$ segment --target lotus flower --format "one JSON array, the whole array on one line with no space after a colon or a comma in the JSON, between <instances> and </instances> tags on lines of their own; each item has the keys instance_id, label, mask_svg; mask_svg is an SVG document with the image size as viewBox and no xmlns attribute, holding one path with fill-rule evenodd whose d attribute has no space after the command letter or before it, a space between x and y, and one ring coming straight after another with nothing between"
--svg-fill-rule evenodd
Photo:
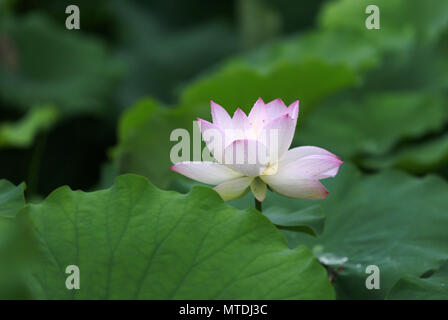
<instances>
[{"instance_id":1,"label":"lotus flower","mask_svg":"<svg viewBox=\"0 0 448 320\"><path fill-rule=\"evenodd\" d=\"M173 165L170 169L192 179L206 184L215 185L215 189L224 201L233 200L241 197L251 190L257 200L261 202L265 199L268 185L273 191L288 197L315 199L325 198L328 194L327 189L321 184L319 180L335 176L343 162L335 155L319 147L307 146L298 147L288 150L292 142L298 117L299 101L295 101L288 108L280 98L265 104L260 97L254 105L248 116L239 108L235 112L232 118L220 105L211 101L211 110L213 123L198 118L198 120L203 138L216 161L206 161L180 162Z\"/></svg>"}]
</instances>

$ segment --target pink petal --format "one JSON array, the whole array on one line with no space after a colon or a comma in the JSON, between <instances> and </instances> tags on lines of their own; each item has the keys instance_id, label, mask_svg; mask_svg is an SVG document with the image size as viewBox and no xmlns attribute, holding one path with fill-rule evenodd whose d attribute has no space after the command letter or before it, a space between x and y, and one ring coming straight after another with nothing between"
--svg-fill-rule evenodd
<instances>
[{"instance_id":1,"label":"pink petal","mask_svg":"<svg viewBox=\"0 0 448 320\"><path fill-rule=\"evenodd\" d=\"M173 165L170 170L177 172L191 179L204 183L213 185L217 185L226 181L234 179L243 176L238 173L224 165L218 163L212 162L180 162Z\"/></svg>"},{"instance_id":2,"label":"pink petal","mask_svg":"<svg viewBox=\"0 0 448 320\"><path fill-rule=\"evenodd\" d=\"M288 108L288 113L293 119L297 119L298 118L299 108L299 100L297 100L291 104Z\"/></svg>"},{"instance_id":3,"label":"pink petal","mask_svg":"<svg viewBox=\"0 0 448 320\"><path fill-rule=\"evenodd\" d=\"M215 187L214 190L217 191L224 201L234 200L239 198L245 195L248 190L248 188L251 183L253 179L252 177L243 177L224 182Z\"/></svg>"},{"instance_id":4,"label":"pink petal","mask_svg":"<svg viewBox=\"0 0 448 320\"><path fill-rule=\"evenodd\" d=\"M258 137L259 141L265 145L266 145L269 150L270 154L270 162L273 163L281 159L283 155L287 152L292 142L294 136L297 119L298 118L294 119L287 113L273 120L269 121L265 127L261 131Z\"/></svg>"},{"instance_id":5,"label":"pink petal","mask_svg":"<svg viewBox=\"0 0 448 320\"><path fill-rule=\"evenodd\" d=\"M338 166L334 168L320 174L320 178L318 179L327 179L325 178L335 177L338 173L340 166Z\"/></svg>"},{"instance_id":6,"label":"pink petal","mask_svg":"<svg viewBox=\"0 0 448 320\"><path fill-rule=\"evenodd\" d=\"M327 190L318 180L306 179L295 179L292 177L285 175L280 175L277 174L269 176L261 176L260 178L272 188L276 192L285 196L293 198L314 199L320 199L325 198L328 194Z\"/></svg>"},{"instance_id":7,"label":"pink petal","mask_svg":"<svg viewBox=\"0 0 448 320\"><path fill-rule=\"evenodd\" d=\"M268 114L267 109L262 99L263 98L259 98L254 105L249 114L248 118L251 126L255 132L256 133L258 133L267 123L269 119L269 115Z\"/></svg>"},{"instance_id":8,"label":"pink petal","mask_svg":"<svg viewBox=\"0 0 448 320\"><path fill-rule=\"evenodd\" d=\"M265 145L256 140L241 139L235 141L224 150L224 163L243 175L254 177L260 175L266 167L269 161L269 154Z\"/></svg>"},{"instance_id":9,"label":"pink petal","mask_svg":"<svg viewBox=\"0 0 448 320\"><path fill-rule=\"evenodd\" d=\"M319 179L323 179L335 176L338 172L339 168L343 162L337 158L331 156L325 155L311 155L292 162L287 166L280 169L280 171L287 170L285 171L294 170L297 175Z\"/></svg>"},{"instance_id":10,"label":"pink petal","mask_svg":"<svg viewBox=\"0 0 448 320\"><path fill-rule=\"evenodd\" d=\"M219 127L223 130L226 129L230 129L232 126L232 120L230 116L224 108L217 104L213 101L210 101L211 107L211 111L212 115L213 123Z\"/></svg>"},{"instance_id":11,"label":"pink petal","mask_svg":"<svg viewBox=\"0 0 448 320\"><path fill-rule=\"evenodd\" d=\"M203 139L206 143L207 147L214 157L219 163L223 163L223 156L225 145L226 140L225 133L218 126L203 119L197 118L198 123L202 134Z\"/></svg>"},{"instance_id":12,"label":"pink petal","mask_svg":"<svg viewBox=\"0 0 448 320\"><path fill-rule=\"evenodd\" d=\"M250 122L248 118L244 112L239 107L235 112L233 117L232 120L232 140L245 139L255 139L255 134L251 127Z\"/></svg>"},{"instance_id":13,"label":"pink petal","mask_svg":"<svg viewBox=\"0 0 448 320\"><path fill-rule=\"evenodd\" d=\"M324 155L333 157L340 160L340 158L326 150L322 148L311 146L304 146L300 147L297 147L290 150L282 157L279 163L279 168L281 168L289 164L290 163L302 158L312 155Z\"/></svg>"},{"instance_id":14,"label":"pink petal","mask_svg":"<svg viewBox=\"0 0 448 320\"><path fill-rule=\"evenodd\" d=\"M339 159L329 155L310 155L291 162L285 166L279 166L278 173L276 174L285 174L293 177L300 178L323 179L336 175L340 166L343 162Z\"/></svg>"},{"instance_id":15,"label":"pink petal","mask_svg":"<svg viewBox=\"0 0 448 320\"><path fill-rule=\"evenodd\" d=\"M296 161L289 161L287 165L281 161L276 174L260 176L260 178L268 184L271 188L279 193L289 197L317 199L326 197L328 192L322 184L317 180L327 178L336 175L340 166L343 162L338 158L324 149L313 147L303 147L293 149L288 156L291 158L297 157Z\"/></svg>"},{"instance_id":16,"label":"pink petal","mask_svg":"<svg viewBox=\"0 0 448 320\"><path fill-rule=\"evenodd\" d=\"M272 101L266 104L267 111L270 119L272 120L287 113L288 113L288 109L282 100L283 99L278 98L278 99Z\"/></svg>"}]
</instances>

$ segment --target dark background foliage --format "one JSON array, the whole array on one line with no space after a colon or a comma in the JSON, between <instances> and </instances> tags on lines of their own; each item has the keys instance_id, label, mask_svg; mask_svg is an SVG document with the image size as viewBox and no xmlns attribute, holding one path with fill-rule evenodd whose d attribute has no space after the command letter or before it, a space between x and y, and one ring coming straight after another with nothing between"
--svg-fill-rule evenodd
<instances>
[{"instance_id":1,"label":"dark background foliage","mask_svg":"<svg viewBox=\"0 0 448 320\"><path fill-rule=\"evenodd\" d=\"M49 77L48 94L37 93L28 99L23 98L23 87L16 85L0 90L1 122L19 121L35 104L50 103L63 110L60 119L47 130L36 134L32 143L19 149L14 146L8 146L1 149L0 176L16 183L28 181L28 192L44 196L60 185L68 184L74 188L89 189L96 185L100 177L101 165L108 160L107 150L116 143L115 129L120 113L144 96L152 96L167 104L175 103L183 86L197 76L231 55L261 46L266 41L313 27L321 1L264 1L260 3L253 1L124 1L2 1L2 6L1 69L8 71L8 61L12 59L14 63L13 77L26 77L23 81L39 84L40 77ZM65 8L70 4L77 4L81 10L81 29L75 31L65 30ZM98 75L85 66L84 74L78 74L77 62L93 66L98 64ZM46 26L41 30L33 32L34 27L29 25L32 19L37 19L37 27ZM89 43L103 53L97 55L89 53ZM77 81L87 81L92 84L77 88ZM64 77L64 84L59 87L57 76ZM63 42L64 36L74 41L69 44ZM86 94L92 96L84 104ZM11 81L7 76L1 81Z\"/></svg>"}]
</instances>

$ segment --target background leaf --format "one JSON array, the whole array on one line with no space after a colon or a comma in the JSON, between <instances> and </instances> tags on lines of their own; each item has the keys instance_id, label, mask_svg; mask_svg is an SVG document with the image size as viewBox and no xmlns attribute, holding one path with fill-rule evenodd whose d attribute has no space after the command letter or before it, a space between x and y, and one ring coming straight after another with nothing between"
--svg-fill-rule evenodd
<instances>
[{"instance_id":1,"label":"background leaf","mask_svg":"<svg viewBox=\"0 0 448 320\"><path fill-rule=\"evenodd\" d=\"M59 114L57 108L50 106L44 106L31 109L21 120L14 123L8 123L8 122L0 124L0 147L17 147L21 148L28 147L32 144L35 137L39 132L49 130L56 122Z\"/></svg>"},{"instance_id":2,"label":"background leaf","mask_svg":"<svg viewBox=\"0 0 448 320\"><path fill-rule=\"evenodd\" d=\"M415 38L419 40L432 40L443 31L447 24L447 11L448 7L447 3L435 0L430 0L424 4L417 0L398 0L394 1L380 0L371 1L365 0L355 1L344 0L340 1L335 1L327 4L320 17L320 23L323 28L334 30L352 32L363 38L368 39L376 44L387 48L391 48L407 44ZM380 10L380 17L381 29L372 31L365 27L365 19L369 16L365 12L368 5L376 5Z\"/></svg>"},{"instance_id":3,"label":"background leaf","mask_svg":"<svg viewBox=\"0 0 448 320\"><path fill-rule=\"evenodd\" d=\"M260 95L267 102L281 97L288 105L300 97L302 113L309 112L315 104L335 92L357 84L357 75L345 65L330 63L316 58L301 63L281 62L269 68L260 70L251 66L239 63L230 64L221 70L202 79L186 88L181 97L181 105L193 107L199 105L206 106L211 99L225 107L227 111L231 114L239 107L248 112ZM321 81L325 77L325 82Z\"/></svg>"},{"instance_id":4,"label":"background leaf","mask_svg":"<svg viewBox=\"0 0 448 320\"><path fill-rule=\"evenodd\" d=\"M24 195L25 187L25 183L21 183L20 185L16 186L7 180L1 179L0 182L0 217L14 217L18 212L25 204L25 199Z\"/></svg>"},{"instance_id":5,"label":"background leaf","mask_svg":"<svg viewBox=\"0 0 448 320\"><path fill-rule=\"evenodd\" d=\"M362 165L367 168L374 169L381 169L395 167L403 169L407 171L420 174L429 172L435 169L443 168L448 160L448 135L444 133L444 135L434 138L428 141L406 145L391 153L374 157L370 157L362 160Z\"/></svg>"},{"instance_id":6,"label":"background leaf","mask_svg":"<svg viewBox=\"0 0 448 320\"><path fill-rule=\"evenodd\" d=\"M0 32L5 36L4 40L12 58L4 63L0 64L0 98L24 110L35 104L51 104L59 107L64 116L85 113L97 114L105 111L107 98L114 86L120 73L119 64L107 55L107 50L101 42L81 36L55 24L41 14L31 14L25 17L17 18L11 17L3 21ZM35 59L38 53L40 59Z\"/></svg>"},{"instance_id":7,"label":"background leaf","mask_svg":"<svg viewBox=\"0 0 448 320\"><path fill-rule=\"evenodd\" d=\"M299 232L304 232L315 236L320 235L323 231L326 217L323 212L321 206L317 205L293 212L289 212L283 208L279 207L269 207L262 213L267 216L271 222L275 224L280 230L293 230Z\"/></svg>"},{"instance_id":8,"label":"background leaf","mask_svg":"<svg viewBox=\"0 0 448 320\"><path fill-rule=\"evenodd\" d=\"M318 203L322 205L327 215L324 231L319 237L313 237L301 232L283 230L291 248L303 244L310 246L323 263L334 266L337 271L335 282L338 298L363 299L370 298L383 299L399 277L407 274L418 276L429 270L439 267L448 256L447 252L448 236L444 229L448 222L447 209L448 184L443 180L434 176L423 178L415 178L399 171L389 171L369 176L361 175L354 166L346 163L342 166L337 178L323 181L330 193L327 199L320 201L289 199L269 193L263 205L267 208L273 206L286 208L290 210L299 210ZM381 290L368 290L365 286L366 277L365 268L369 265L376 265L380 268ZM248 207L247 202L232 203L238 207Z\"/></svg>"},{"instance_id":9,"label":"background leaf","mask_svg":"<svg viewBox=\"0 0 448 320\"><path fill-rule=\"evenodd\" d=\"M351 101L346 100L338 104L330 103L313 113L299 129L295 139L299 145L315 145L326 148L339 155L344 159L366 154L382 154L390 150L400 141L411 138L418 138L429 132L435 132L442 128L448 117L445 101L441 97L430 94L403 92L398 93L392 92L381 92Z\"/></svg>"},{"instance_id":10,"label":"background leaf","mask_svg":"<svg viewBox=\"0 0 448 320\"><path fill-rule=\"evenodd\" d=\"M448 300L448 268L446 262L441 268L428 277L410 277L410 276L401 278L392 288L387 297L388 299L413 300Z\"/></svg>"}]
</instances>

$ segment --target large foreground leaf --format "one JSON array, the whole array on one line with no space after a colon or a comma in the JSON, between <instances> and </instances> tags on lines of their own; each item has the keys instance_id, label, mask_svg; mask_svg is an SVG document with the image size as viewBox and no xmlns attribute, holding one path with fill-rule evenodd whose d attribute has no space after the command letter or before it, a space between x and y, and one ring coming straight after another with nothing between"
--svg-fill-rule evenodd
<instances>
[{"instance_id":1,"label":"large foreground leaf","mask_svg":"<svg viewBox=\"0 0 448 320\"><path fill-rule=\"evenodd\" d=\"M30 245L30 233L27 226L12 218L0 216L0 300L5 299L27 299L32 297L29 288L27 278L27 269L33 261L33 256L32 252L34 247Z\"/></svg>"},{"instance_id":2,"label":"large foreground leaf","mask_svg":"<svg viewBox=\"0 0 448 320\"><path fill-rule=\"evenodd\" d=\"M25 184L21 183L18 187L6 180L0 180L0 299L19 299L30 298L30 294L25 281L25 268L30 265L32 258L31 252L33 248L30 244L29 239L30 234L28 228L23 224L13 218L25 204L24 194Z\"/></svg>"},{"instance_id":3,"label":"large foreground leaf","mask_svg":"<svg viewBox=\"0 0 448 320\"><path fill-rule=\"evenodd\" d=\"M267 209L271 206L282 207L291 212L321 202L327 217L323 233L317 238L304 233L291 230L283 230L292 248L301 243L309 245L324 263L333 266L335 270L341 265L343 269L338 271L335 282L337 293L340 298L384 298L391 287L403 275L419 276L430 269L437 269L448 256L448 234L445 229L448 224L448 183L434 176L423 178L416 178L397 171L388 171L377 175L363 176L351 165L344 164L339 175L324 182L330 192L327 199L319 201L289 199L270 193L264 205ZM365 271L368 265L377 265L380 270L380 290L366 290L365 281L368 275ZM235 202L238 207L247 207L248 203Z\"/></svg>"},{"instance_id":4,"label":"large foreground leaf","mask_svg":"<svg viewBox=\"0 0 448 320\"><path fill-rule=\"evenodd\" d=\"M301 246L295 249L289 249L281 233L263 216L255 210L240 211L224 204L215 192L205 187L196 187L187 195L158 190L144 178L132 174L117 178L115 185L107 190L89 193L73 191L66 187L56 190L41 204L28 206L26 211L38 238L42 261L35 274L37 280L36 293L39 298L60 299L76 298L83 299L293 299L324 299L333 297L333 291L324 269L307 249ZM70 291L65 288L65 268L69 265L77 265L80 269L80 291Z\"/></svg>"}]
</instances>

